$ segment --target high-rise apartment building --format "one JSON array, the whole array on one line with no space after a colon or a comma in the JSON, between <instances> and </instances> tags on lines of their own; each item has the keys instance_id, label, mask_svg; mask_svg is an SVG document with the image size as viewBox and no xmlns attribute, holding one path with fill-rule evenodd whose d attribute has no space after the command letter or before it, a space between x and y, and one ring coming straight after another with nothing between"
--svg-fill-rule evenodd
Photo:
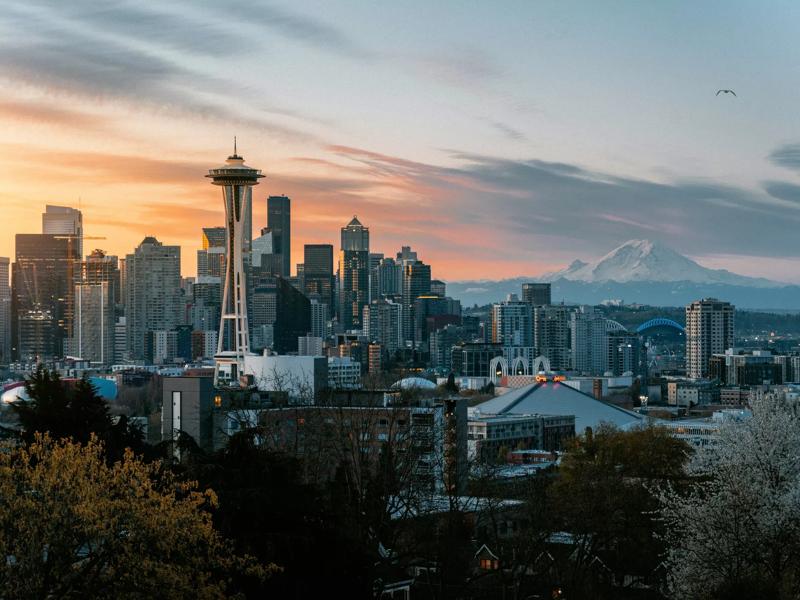
<instances>
[{"instance_id":1,"label":"high-rise apartment building","mask_svg":"<svg viewBox=\"0 0 800 600\"><path fill-rule=\"evenodd\" d=\"M709 362L713 354L722 354L729 348L734 347L734 317L735 307L729 303L712 298L697 300L686 306L686 368L688 377L697 379L709 376Z\"/></svg>"},{"instance_id":2,"label":"high-rise apartment building","mask_svg":"<svg viewBox=\"0 0 800 600\"><path fill-rule=\"evenodd\" d=\"M579 306L570 315L571 322L570 333L571 337L572 369L583 375L602 375L607 369L608 357L607 330L607 319L597 310L591 306Z\"/></svg>"},{"instance_id":3,"label":"high-rise apartment building","mask_svg":"<svg viewBox=\"0 0 800 600\"><path fill-rule=\"evenodd\" d=\"M72 335L69 341L68 350L69 355L89 361L94 364L105 365L114 362L115 354L115 325L113 292L113 283L109 281L99 281L95 283L83 282L74 283L74 322Z\"/></svg>"},{"instance_id":4,"label":"high-rise apartment building","mask_svg":"<svg viewBox=\"0 0 800 600\"><path fill-rule=\"evenodd\" d=\"M340 326L345 330L362 328L362 312L369 299L369 229L363 226L355 216L341 231L341 246L338 269L338 317Z\"/></svg>"},{"instance_id":5,"label":"high-rise apartment building","mask_svg":"<svg viewBox=\"0 0 800 600\"><path fill-rule=\"evenodd\" d=\"M286 278L290 277L291 273L291 203L290 198L282 195L280 196L269 196L267 199L267 225L272 233L273 239L273 252L281 256L281 275Z\"/></svg>"},{"instance_id":6,"label":"high-rise apartment building","mask_svg":"<svg viewBox=\"0 0 800 600\"><path fill-rule=\"evenodd\" d=\"M530 304L533 306L542 306L551 304L551 283L522 283L522 301Z\"/></svg>"},{"instance_id":7,"label":"high-rise apartment building","mask_svg":"<svg viewBox=\"0 0 800 600\"><path fill-rule=\"evenodd\" d=\"M570 368L571 359L570 354L570 330L569 325L571 309L563 305L544 305L534 307L534 343L537 355L545 356L549 361L552 369L561 370Z\"/></svg>"},{"instance_id":8,"label":"high-rise apartment building","mask_svg":"<svg viewBox=\"0 0 800 600\"><path fill-rule=\"evenodd\" d=\"M11 316L11 298L10 275L10 259L7 257L0 257L0 364L8 364L11 360L11 331L12 327Z\"/></svg>"},{"instance_id":9,"label":"high-rise apartment building","mask_svg":"<svg viewBox=\"0 0 800 600\"><path fill-rule=\"evenodd\" d=\"M109 364L115 361L115 329L117 300L120 293L120 276L117 257L96 249L81 264L74 284L73 321L68 346L68 354L98 364Z\"/></svg>"},{"instance_id":10,"label":"high-rise apartment building","mask_svg":"<svg viewBox=\"0 0 800 600\"><path fill-rule=\"evenodd\" d=\"M182 321L181 301L180 246L166 246L153 237L147 236L140 244L133 253L126 256L126 309L127 345L130 358L134 360L141 360L145 358L147 331L168 331L177 327Z\"/></svg>"},{"instance_id":11,"label":"high-rise apartment building","mask_svg":"<svg viewBox=\"0 0 800 600\"><path fill-rule=\"evenodd\" d=\"M402 306L394 302L382 299L378 299L371 302L363 308L364 333L367 338L368 342L380 344L382 348L391 355L403 346L402 321Z\"/></svg>"},{"instance_id":12,"label":"high-rise apartment building","mask_svg":"<svg viewBox=\"0 0 800 600\"><path fill-rule=\"evenodd\" d=\"M503 303L497 303L492 306L492 327L491 342L502 346L533 347L533 309L529 303L519 301L516 295L511 294Z\"/></svg>"},{"instance_id":13,"label":"high-rise apartment building","mask_svg":"<svg viewBox=\"0 0 800 600\"><path fill-rule=\"evenodd\" d=\"M605 370L610 372L617 377L627 373L637 376L644 374L644 370L641 359L643 350L639 336L634 332L620 330L608 331L606 336L607 348L606 356L607 362Z\"/></svg>"},{"instance_id":14,"label":"high-rise apartment building","mask_svg":"<svg viewBox=\"0 0 800 600\"><path fill-rule=\"evenodd\" d=\"M312 336L324 339L327 335L327 323L329 315L329 306L323 302L313 297L310 301L310 328L309 332Z\"/></svg>"},{"instance_id":15,"label":"high-rise apartment building","mask_svg":"<svg viewBox=\"0 0 800 600\"><path fill-rule=\"evenodd\" d=\"M55 234L16 234L15 262L12 268L12 344L17 358L24 361L62 356L72 316L73 283L77 264L80 258L74 236Z\"/></svg>"}]
</instances>

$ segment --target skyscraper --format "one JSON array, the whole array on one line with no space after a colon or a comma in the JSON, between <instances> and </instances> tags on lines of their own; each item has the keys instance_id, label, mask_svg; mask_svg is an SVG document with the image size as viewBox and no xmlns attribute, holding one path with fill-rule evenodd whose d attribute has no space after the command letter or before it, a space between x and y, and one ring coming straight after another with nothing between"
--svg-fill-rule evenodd
<instances>
[{"instance_id":1,"label":"skyscraper","mask_svg":"<svg viewBox=\"0 0 800 600\"><path fill-rule=\"evenodd\" d=\"M551 304L551 283L522 283L522 301L530 304L533 306L541 306Z\"/></svg>"},{"instance_id":2,"label":"skyscraper","mask_svg":"<svg viewBox=\"0 0 800 600\"><path fill-rule=\"evenodd\" d=\"M96 249L82 262L74 286L74 316L68 351L71 356L79 357L100 364L109 364L114 361L115 351L115 307L119 293L120 279L117 257L105 254L102 250Z\"/></svg>"},{"instance_id":3,"label":"skyscraper","mask_svg":"<svg viewBox=\"0 0 800 600\"><path fill-rule=\"evenodd\" d=\"M224 276L226 255L225 253L226 241L226 233L224 227L202 228L201 249L197 251L197 277L204 277L211 276L220 278Z\"/></svg>"},{"instance_id":4,"label":"skyscraper","mask_svg":"<svg viewBox=\"0 0 800 600\"><path fill-rule=\"evenodd\" d=\"M303 277L304 285L304 292L309 298L317 296L320 302L328 306L329 315L334 311L334 289L335 285L333 273L333 244L305 244L304 249Z\"/></svg>"},{"instance_id":5,"label":"skyscraper","mask_svg":"<svg viewBox=\"0 0 800 600\"><path fill-rule=\"evenodd\" d=\"M391 355L403 346L402 323L402 305L383 299L378 299L365 306L363 310L364 332L367 337L368 342L380 344L382 348Z\"/></svg>"},{"instance_id":6,"label":"skyscraper","mask_svg":"<svg viewBox=\"0 0 800 600\"><path fill-rule=\"evenodd\" d=\"M497 303L492 306L492 337L491 342L505 346L528 347L533 347L533 319L532 308L529 303L519 301L516 295L511 294L503 303Z\"/></svg>"},{"instance_id":7,"label":"skyscraper","mask_svg":"<svg viewBox=\"0 0 800 600\"><path fill-rule=\"evenodd\" d=\"M76 252L78 256L83 256L83 235L82 214L79 210L69 207L47 205L44 213L42 213L42 233L45 234L75 236Z\"/></svg>"},{"instance_id":8,"label":"skyscraper","mask_svg":"<svg viewBox=\"0 0 800 600\"><path fill-rule=\"evenodd\" d=\"M395 259L390 257L382 259L377 268L377 298L386 297L397 296L401 295L402 289L402 266L395 261Z\"/></svg>"},{"instance_id":9,"label":"skyscraper","mask_svg":"<svg viewBox=\"0 0 800 600\"><path fill-rule=\"evenodd\" d=\"M723 354L725 350L734 346L734 317L735 307L729 303L712 298L697 300L686 306L686 364L687 376L691 378L700 378L707 377L709 373L709 362L712 354Z\"/></svg>"},{"instance_id":10,"label":"skyscraper","mask_svg":"<svg viewBox=\"0 0 800 600\"><path fill-rule=\"evenodd\" d=\"M108 281L101 281L96 283L80 282L74 284L74 295L75 303L73 332L69 342L69 354L97 364L109 364L114 361L115 327L113 292L113 283Z\"/></svg>"},{"instance_id":11,"label":"skyscraper","mask_svg":"<svg viewBox=\"0 0 800 600\"><path fill-rule=\"evenodd\" d=\"M0 364L8 364L11 360L11 330L12 326L11 317L11 295L10 278L10 259L7 257L0 257Z\"/></svg>"},{"instance_id":12,"label":"skyscraper","mask_svg":"<svg viewBox=\"0 0 800 600\"><path fill-rule=\"evenodd\" d=\"M339 257L338 290L339 297L338 306L338 316L340 325L346 330L351 329L360 329L362 325L362 315L363 307L368 303L369 293L369 229L361 224L355 215L352 220L346 226L341 229L341 249Z\"/></svg>"},{"instance_id":13,"label":"skyscraper","mask_svg":"<svg viewBox=\"0 0 800 600\"><path fill-rule=\"evenodd\" d=\"M12 269L12 344L18 358L25 361L37 358L50 358L64 355L64 342L68 335L71 313L75 264L80 260L75 236L69 235L38 234L16 234L15 262Z\"/></svg>"},{"instance_id":14,"label":"skyscraper","mask_svg":"<svg viewBox=\"0 0 800 600\"><path fill-rule=\"evenodd\" d=\"M148 332L173 330L182 322L181 303L180 246L165 246L155 238L149 236L144 238L133 254L128 254L126 258L126 311L127 343L129 356L134 360L143 360L147 354L145 344Z\"/></svg>"},{"instance_id":15,"label":"skyscraper","mask_svg":"<svg viewBox=\"0 0 800 600\"><path fill-rule=\"evenodd\" d=\"M421 296L430 295L431 271L430 266L416 260L407 262L403 268L403 282L402 293L403 315L403 327L404 339L407 341L416 341L414 306L415 300Z\"/></svg>"},{"instance_id":16,"label":"skyscraper","mask_svg":"<svg viewBox=\"0 0 800 600\"><path fill-rule=\"evenodd\" d=\"M570 369L570 339L569 318L570 308L563 305L544 305L534 307L534 342L537 354L548 358L552 369Z\"/></svg>"},{"instance_id":17,"label":"skyscraper","mask_svg":"<svg viewBox=\"0 0 800 600\"><path fill-rule=\"evenodd\" d=\"M225 382L236 385L244 367L244 358L250 351L246 285L245 253L249 255L252 238L252 224L247 221L248 207L252 207L252 188L263 176L260 170L245 165L243 158L237 154L234 144L234 152L221 167L209 170L207 177L211 178L214 185L222 186L226 226L226 268L222 302L222 312L218 340L218 351L215 360L215 383Z\"/></svg>"},{"instance_id":18,"label":"skyscraper","mask_svg":"<svg viewBox=\"0 0 800 600\"><path fill-rule=\"evenodd\" d=\"M384 257L383 253L371 253L369 255L369 265L370 291L369 300L380 298L379 285L379 266Z\"/></svg>"},{"instance_id":19,"label":"skyscraper","mask_svg":"<svg viewBox=\"0 0 800 600\"><path fill-rule=\"evenodd\" d=\"M280 275L286 278L290 277L291 273L291 219L290 198L283 196L269 196L267 200L267 225L271 231L273 236L273 253L281 255L281 265L282 271Z\"/></svg>"},{"instance_id":20,"label":"skyscraper","mask_svg":"<svg viewBox=\"0 0 800 600\"><path fill-rule=\"evenodd\" d=\"M608 362L607 354L608 350L607 334L606 330L607 321L600 312L591 306L581 306L571 313L571 324L570 331L571 339L572 369L586 375L601 375L605 372Z\"/></svg>"}]
</instances>

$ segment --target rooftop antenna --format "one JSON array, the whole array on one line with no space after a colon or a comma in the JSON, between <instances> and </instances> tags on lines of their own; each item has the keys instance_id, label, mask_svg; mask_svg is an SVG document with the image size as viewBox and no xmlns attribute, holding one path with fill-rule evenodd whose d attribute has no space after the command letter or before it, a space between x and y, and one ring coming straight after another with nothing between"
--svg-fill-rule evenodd
<instances>
[{"instance_id":1,"label":"rooftop antenna","mask_svg":"<svg viewBox=\"0 0 800 600\"><path fill-rule=\"evenodd\" d=\"M234 156L238 155L237 154L237 139L235 135L234 137Z\"/></svg>"}]
</instances>

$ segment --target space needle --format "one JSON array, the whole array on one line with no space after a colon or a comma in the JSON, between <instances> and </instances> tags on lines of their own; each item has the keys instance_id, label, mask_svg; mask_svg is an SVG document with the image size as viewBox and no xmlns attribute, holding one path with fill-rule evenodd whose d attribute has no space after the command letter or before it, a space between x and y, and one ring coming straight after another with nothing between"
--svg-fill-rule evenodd
<instances>
[{"instance_id":1,"label":"space needle","mask_svg":"<svg viewBox=\"0 0 800 600\"><path fill-rule=\"evenodd\" d=\"M226 239L226 266L220 325L217 349L215 356L214 385L238 385L240 375L244 373L245 356L250 353L246 287L246 275L244 266L245 241L252 233L245 230L250 224L248 208L252 205L252 186L257 185L259 179L264 177L261 171L245 165L243 157L238 156L234 137L234 153L228 157L223 166L209 170L208 176L214 185L222 186L225 211Z\"/></svg>"}]
</instances>

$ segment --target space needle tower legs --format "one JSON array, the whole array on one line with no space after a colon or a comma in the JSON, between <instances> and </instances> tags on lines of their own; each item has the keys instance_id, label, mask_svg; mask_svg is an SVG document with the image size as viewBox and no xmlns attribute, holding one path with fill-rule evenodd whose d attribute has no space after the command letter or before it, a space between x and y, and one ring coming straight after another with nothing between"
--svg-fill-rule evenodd
<instances>
[{"instance_id":1,"label":"space needle tower legs","mask_svg":"<svg viewBox=\"0 0 800 600\"><path fill-rule=\"evenodd\" d=\"M239 386L239 377L243 374L245 356L250 353L247 307L245 263L244 259L245 239L249 239L249 232L245 232L245 225L249 223L247 216L252 200L252 186L257 185L260 178L264 177L260 170L245 165L243 157L239 156L234 142L234 152L221 167L210 169L207 177L211 178L213 184L222 187L225 212L226 240L226 265L220 325L215 363L214 385Z\"/></svg>"}]
</instances>

